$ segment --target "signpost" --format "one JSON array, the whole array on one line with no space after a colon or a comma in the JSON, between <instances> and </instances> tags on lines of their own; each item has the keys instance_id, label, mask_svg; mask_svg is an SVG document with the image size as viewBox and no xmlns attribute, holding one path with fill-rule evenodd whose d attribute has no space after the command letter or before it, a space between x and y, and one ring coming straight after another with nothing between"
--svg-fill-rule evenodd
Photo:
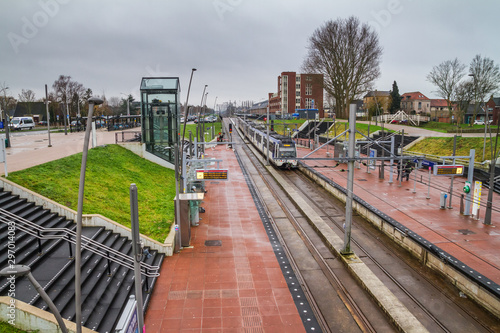
<instances>
[{"instance_id":1,"label":"signpost","mask_svg":"<svg viewBox=\"0 0 500 333\"><path fill-rule=\"evenodd\" d=\"M472 215L478 219L479 219L479 213L480 203L481 197L482 183L481 181L475 181L474 192L473 198Z\"/></svg>"}]
</instances>

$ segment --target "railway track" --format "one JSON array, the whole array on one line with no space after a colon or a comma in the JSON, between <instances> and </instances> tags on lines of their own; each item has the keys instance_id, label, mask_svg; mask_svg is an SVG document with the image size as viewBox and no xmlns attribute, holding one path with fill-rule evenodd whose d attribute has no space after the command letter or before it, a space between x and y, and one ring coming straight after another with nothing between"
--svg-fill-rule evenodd
<instances>
[{"instance_id":1,"label":"railway track","mask_svg":"<svg viewBox=\"0 0 500 333\"><path fill-rule=\"evenodd\" d=\"M296 273L302 281L312 307L324 332L343 330L347 331L376 332L397 330L380 310L376 309L376 304L358 287L353 285L357 283L348 274L322 242L316 232L283 190L283 186L278 184L263 164L263 158L250 148L242 145L241 150L245 152L254 168L258 171L258 181L265 185L266 189L271 195L275 204L269 204L267 195L266 205L277 233L282 240L283 246L287 248ZM470 301L453 294L456 290L442 282L436 281L437 276L427 277L428 272L422 269L418 263L408 263L409 256L404 253L399 253L397 248L390 245L384 235L366 225L356 216L354 223L352 244L355 252L406 306L430 332L493 332L500 327L494 319L487 316ZM279 173L307 202L326 222L333 231L343 238L344 206L296 171L288 171ZM325 289L324 282L322 288L318 288L317 281L309 277L318 275L300 268L313 259L332 290L328 292L316 292ZM297 255L295 241L288 239L291 233L281 234L281 230L286 230L286 224L292 227L303 243L309 255ZM342 314L350 316L348 323L332 323L332 316L329 307L337 306L341 303L344 308ZM264 189L258 184L259 191ZM336 299L328 301L328 297Z\"/></svg>"}]
</instances>

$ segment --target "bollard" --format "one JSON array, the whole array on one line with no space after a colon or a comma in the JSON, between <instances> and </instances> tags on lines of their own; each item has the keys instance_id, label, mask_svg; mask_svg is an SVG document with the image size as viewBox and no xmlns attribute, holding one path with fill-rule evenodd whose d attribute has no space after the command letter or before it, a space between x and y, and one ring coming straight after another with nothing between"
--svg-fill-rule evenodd
<instances>
[{"instance_id":1,"label":"bollard","mask_svg":"<svg viewBox=\"0 0 500 333\"><path fill-rule=\"evenodd\" d=\"M464 194L461 194L460 209L460 214L463 214L464 212Z\"/></svg>"}]
</instances>

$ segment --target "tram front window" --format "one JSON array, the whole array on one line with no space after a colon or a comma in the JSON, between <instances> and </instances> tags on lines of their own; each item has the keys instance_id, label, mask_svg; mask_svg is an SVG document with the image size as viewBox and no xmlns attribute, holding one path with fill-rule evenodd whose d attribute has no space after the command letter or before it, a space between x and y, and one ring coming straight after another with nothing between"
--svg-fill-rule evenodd
<instances>
[{"instance_id":1,"label":"tram front window","mask_svg":"<svg viewBox=\"0 0 500 333\"><path fill-rule=\"evenodd\" d=\"M280 148L279 153L279 157L282 158L295 158L296 156L296 152L294 148Z\"/></svg>"}]
</instances>

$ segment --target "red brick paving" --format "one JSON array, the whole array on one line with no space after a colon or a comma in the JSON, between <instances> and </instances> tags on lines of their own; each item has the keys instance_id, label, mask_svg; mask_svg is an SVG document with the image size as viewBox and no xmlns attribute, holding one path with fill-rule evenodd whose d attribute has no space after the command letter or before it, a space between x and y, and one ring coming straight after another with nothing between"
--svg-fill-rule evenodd
<instances>
[{"instance_id":1,"label":"red brick paving","mask_svg":"<svg viewBox=\"0 0 500 333\"><path fill-rule=\"evenodd\" d=\"M206 209L199 226L192 228L192 236L191 247L182 249L180 253L165 259L145 319L147 332L305 332L304 327L286 283L240 168L232 150L226 150L225 145L212 150L207 150L207 158L215 158L224 160L219 167L229 169L229 180L216 183L207 183L207 193L202 206ZM205 246L205 240L221 240L222 246Z\"/></svg>"},{"instance_id":2,"label":"red brick paving","mask_svg":"<svg viewBox=\"0 0 500 333\"><path fill-rule=\"evenodd\" d=\"M408 228L426 239L498 284L500 284L500 230L498 226L500 222L499 208L500 204L500 195L494 193L493 204L497 211L492 211L492 225L483 224L485 207L480 207L480 220L465 216L460 214L460 198L455 196L461 194L466 178L462 177L455 177L454 184L454 195L452 202L452 209L440 209L439 202L441 190L430 187L430 199L426 199L428 190L427 185L416 182L416 193L412 193L414 186L414 171L411 175L409 181L403 181L401 188L394 173L393 183L389 185L389 167L385 168L385 180L380 180L378 170L372 170L369 175L364 165L360 169L355 168L354 181L354 194L361 198ZM320 167L315 169L344 188L347 183L347 172L340 172L340 169L348 169L344 163L335 168L332 166L337 162L326 160L306 161L309 166L331 165L331 168ZM432 176L430 183L444 189L449 189L451 177L441 176ZM428 171L417 171L417 181L422 177L424 182L428 182ZM326 149L322 149L309 157L326 158ZM489 191L483 187L481 203L485 203ZM298 156L305 156L311 150L304 148L299 148ZM466 236L460 232L463 228L474 233Z\"/></svg>"}]
</instances>

